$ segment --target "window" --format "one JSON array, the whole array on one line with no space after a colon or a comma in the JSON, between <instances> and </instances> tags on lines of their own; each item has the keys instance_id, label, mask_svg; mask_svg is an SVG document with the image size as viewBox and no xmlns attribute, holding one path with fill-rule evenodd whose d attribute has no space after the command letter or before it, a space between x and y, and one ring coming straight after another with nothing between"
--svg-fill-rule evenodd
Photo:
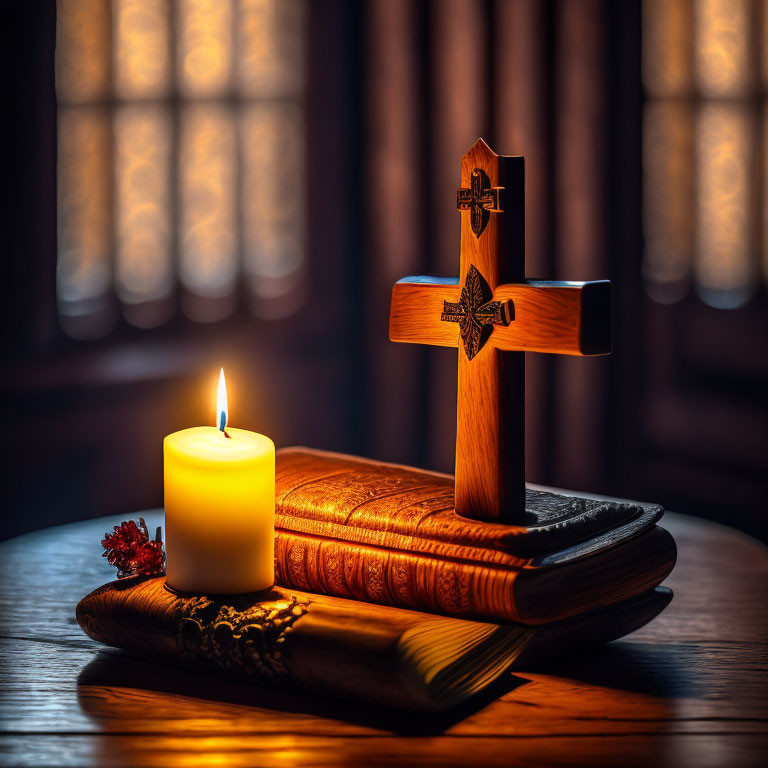
<instances>
[{"instance_id":1,"label":"window","mask_svg":"<svg viewBox=\"0 0 768 768\"><path fill-rule=\"evenodd\" d=\"M293 313L300 302L306 265L304 70L305 0L60 0L57 9L58 186L58 250L57 299L63 330L78 339L107 336L121 314L129 324L143 328L161 325L180 311L193 320L207 323L228 316L243 301L257 317L276 317Z\"/></svg>"},{"instance_id":2,"label":"window","mask_svg":"<svg viewBox=\"0 0 768 768\"><path fill-rule=\"evenodd\" d=\"M754 295L768 278L768 104L765 97L768 80L768 4L760 0L645 0L643 10L643 80L647 98L644 117L644 272L648 294L657 301L670 304L686 295L692 285L702 301L718 308L738 308Z\"/></svg>"}]
</instances>

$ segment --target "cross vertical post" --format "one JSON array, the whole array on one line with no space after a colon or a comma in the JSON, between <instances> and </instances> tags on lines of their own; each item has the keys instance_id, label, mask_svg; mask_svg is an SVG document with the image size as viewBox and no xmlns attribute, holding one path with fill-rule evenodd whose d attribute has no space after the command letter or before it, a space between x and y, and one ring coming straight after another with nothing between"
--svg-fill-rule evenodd
<instances>
[{"instance_id":1,"label":"cross vertical post","mask_svg":"<svg viewBox=\"0 0 768 768\"><path fill-rule=\"evenodd\" d=\"M468 517L481 517L513 523L522 522L525 504L524 403L525 362L523 352L503 352L486 343L471 360L460 347L458 357L458 397L455 479L455 505ZM460 208L461 236L459 284L464 286L473 267L481 275L492 294L501 283L518 283L524 281L524 161L522 157L496 156L483 141L478 141L461 160L461 187L475 195L479 178L482 191L497 189L497 214L488 215L478 236L476 208Z\"/></svg>"}]
</instances>

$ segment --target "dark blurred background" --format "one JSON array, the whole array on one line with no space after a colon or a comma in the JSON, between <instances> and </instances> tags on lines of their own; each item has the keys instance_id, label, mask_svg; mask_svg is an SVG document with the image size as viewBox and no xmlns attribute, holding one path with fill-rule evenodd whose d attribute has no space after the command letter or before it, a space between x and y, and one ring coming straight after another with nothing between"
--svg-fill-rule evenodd
<instances>
[{"instance_id":1,"label":"dark blurred background","mask_svg":"<svg viewBox=\"0 0 768 768\"><path fill-rule=\"evenodd\" d=\"M454 205L461 156L479 135L501 154L525 154L527 170L527 269L529 278L613 280L615 353L606 359L527 356L527 479L534 482L660 502L671 509L717 519L768 540L766 498L768 471L768 300L768 13L758 0L433 0L316 0L113 0L21 0L2 3L2 71L6 79L2 143L2 309L3 536L96 515L123 516L162 503L162 437L177 429L214 422L215 387L220 365L227 371L231 424L266 433L280 446L303 444L450 471L454 454L457 351L391 344L387 338L390 286L405 274L457 274L459 218Z\"/></svg>"}]
</instances>

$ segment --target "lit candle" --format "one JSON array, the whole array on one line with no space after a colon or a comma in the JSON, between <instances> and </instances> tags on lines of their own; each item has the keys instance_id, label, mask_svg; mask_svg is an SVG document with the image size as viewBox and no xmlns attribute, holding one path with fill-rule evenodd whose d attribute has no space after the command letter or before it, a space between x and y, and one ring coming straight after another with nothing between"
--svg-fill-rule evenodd
<instances>
[{"instance_id":1,"label":"lit candle","mask_svg":"<svg viewBox=\"0 0 768 768\"><path fill-rule=\"evenodd\" d=\"M220 375L217 402L216 427L194 427L168 435L164 441L164 468L167 581L169 586L179 591L203 594L232 594L262 590L273 585L274 576L275 449L273 443L267 436L244 430L227 427L228 411L223 368Z\"/></svg>"}]
</instances>

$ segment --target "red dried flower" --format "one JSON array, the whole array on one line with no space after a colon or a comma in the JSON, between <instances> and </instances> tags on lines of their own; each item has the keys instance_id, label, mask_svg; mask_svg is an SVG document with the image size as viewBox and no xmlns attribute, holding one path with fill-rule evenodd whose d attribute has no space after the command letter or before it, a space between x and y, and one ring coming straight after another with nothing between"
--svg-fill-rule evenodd
<instances>
[{"instance_id":1,"label":"red dried flower","mask_svg":"<svg viewBox=\"0 0 768 768\"><path fill-rule=\"evenodd\" d=\"M140 517L138 525L133 521L122 522L119 526L114 526L114 532L106 534L101 543L105 550L103 554L111 565L116 566L118 579L136 575L151 575L162 574L165 570L165 556L161 536L161 530L158 525L155 540L149 540L149 533L144 519Z\"/></svg>"}]
</instances>

